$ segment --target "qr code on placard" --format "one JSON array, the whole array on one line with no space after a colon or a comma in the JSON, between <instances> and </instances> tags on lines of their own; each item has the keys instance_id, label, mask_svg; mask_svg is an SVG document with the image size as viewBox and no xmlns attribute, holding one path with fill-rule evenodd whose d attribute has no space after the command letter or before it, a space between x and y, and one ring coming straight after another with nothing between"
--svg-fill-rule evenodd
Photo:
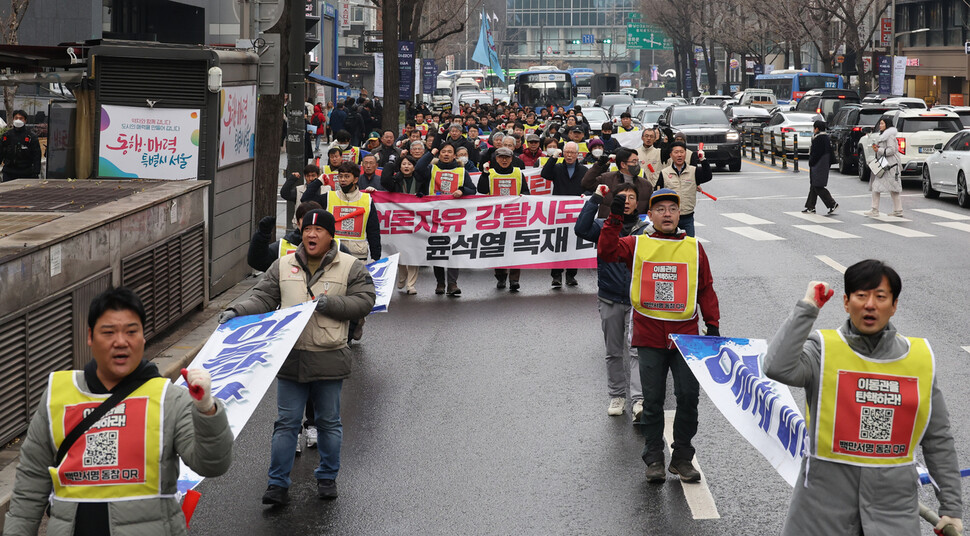
<instances>
[{"instance_id":1,"label":"qr code on placard","mask_svg":"<svg viewBox=\"0 0 970 536\"><path fill-rule=\"evenodd\" d=\"M118 440L119 436L117 430L113 430L86 434L85 449L82 458L83 467L118 466Z\"/></svg>"},{"instance_id":2,"label":"qr code on placard","mask_svg":"<svg viewBox=\"0 0 970 536\"><path fill-rule=\"evenodd\" d=\"M341 221L340 224L340 229L343 231L354 231L354 221L351 217L346 219Z\"/></svg>"},{"instance_id":3,"label":"qr code on placard","mask_svg":"<svg viewBox=\"0 0 970 536\"><path fill-rule=\"evenodd\" d=\"M892 433L892 425L894 410L893 408L882 408L863 406L861 410L860 428L859 437L861 440L882 441L890 441Z\"/></svg>"},{"instance_id":4,"label":"qr code on placard","mask_svg":"<svg viewBox=\"0 0 970 536\"><path fill-rule=\"evenodd\" d=\"M659 302L674 302L674 286L672 282L662 282L658 281L654 282L655 286L655 300Z\"/></svg>"}]
</instances>

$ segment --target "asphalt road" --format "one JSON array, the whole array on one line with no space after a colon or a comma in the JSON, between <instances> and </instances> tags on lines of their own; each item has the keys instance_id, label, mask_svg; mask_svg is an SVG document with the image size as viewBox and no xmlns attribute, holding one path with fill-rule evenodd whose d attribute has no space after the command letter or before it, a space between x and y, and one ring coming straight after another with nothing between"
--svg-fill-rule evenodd
<instances>
[{"instance_id":1,"label":"asphalt road","mask_svg":"<svg viewBox=\"0 0 970 536\"><path fill-rule=\"evenodd\" d=\"M276 393L269 393L237 440L234 464L228 475L201 484L202 500L192 523L192 533L213 535L394 534L637 534L727 535L778 534L787 509L791 489L701 395L697 456L718 518L697 520L688 498L707 493L670 477L664 485L647 485L639 455L643 440L628 416L608 417L603 343L596 306L595 271L580 271L579 287L551 290L547 272L524 272L520 294L496 290L491 271L462 271L460 299L433 295L433 275L425 268L418 281L418 296L396 295L388 313L369 318L363 342L355 347L355 371L343 390L344 443L337 501L324 502L315 498L314 455L303 454L294 467L290 506L274 510L259 504L265 488ZM903 286L895 322L902 334L929 337L936 354L939 381L947 395L962 468L970 466L970 429L962 405L968 394L966 366L970 344L965 318L970 211L957 206L953 199L924 200L916 182L906 185L903 219L874 220L860 215L870 207L866 184L833 171L829 186L840 206L835 216L807 218L800 215L808 185L808 173L792 174L746 161L741 173L718 172L706 189L720 200L701 199L696 212L720 299L722 335L769 339L812 279L829 281L839 294L843 286L838 268L872 256L888 261L902 274ZM836 327L846 315L835 299L823 309L817 327ZM923 492L922 501L935 505L931 492ZM668 385L667 409L675 407Z\"/></svg>"}]
</instances>

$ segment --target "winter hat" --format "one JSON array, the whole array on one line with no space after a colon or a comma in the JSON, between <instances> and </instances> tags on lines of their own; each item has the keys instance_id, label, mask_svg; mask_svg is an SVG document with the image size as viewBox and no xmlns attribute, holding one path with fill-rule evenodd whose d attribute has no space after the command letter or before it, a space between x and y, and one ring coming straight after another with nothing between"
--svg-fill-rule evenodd
<instances>
[{"instance_id":1,"label":"winter hat","mask_svg":"<svg viewBox=\"0 0 970 536\"><path fill-rule=\"evenodd\" d=\"M600 146L604 146L604 142L600 139L599 138L595 138L590 141L588 145L591 151L593 147Z\"/></svg>"},{"instance_id":2,"label":"winter hat","mask_svg":"<svg viewBox=\"0 0 970 536\"><path fill-rule=\"evenodd\" d=\"M305 229L308 225L313 225L321 227L328 231L332 237L335 233L335 220L333 215L328 211L321 209L315 209L304 214L301 224L301 231Z\"/></svg>"}]
</instances>

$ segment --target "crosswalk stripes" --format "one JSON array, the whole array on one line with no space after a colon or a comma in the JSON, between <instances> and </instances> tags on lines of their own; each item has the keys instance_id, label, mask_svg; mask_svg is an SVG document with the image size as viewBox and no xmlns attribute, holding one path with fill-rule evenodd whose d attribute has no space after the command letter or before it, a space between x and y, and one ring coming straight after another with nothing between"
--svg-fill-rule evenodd
<instances>
[{"instance_id":1,"label":"crosswalk stripes","mask_svg":"<svg viewBox=\"0 0 970 536\"><path fill-rule=\"evenodd\" d=\"M932 222L936 225L966 232L970 232L970 224L959 222Z\"/></svg>"},{"instance_id":2,"label":"crosswalk stripes","mask_svg":"<svg viewBox=\"0 0 970 536\"><path fill-rule=\"evenodd\" d=\"M929 209L913 209L913 211L925 214L932 216L944 218L957 221L970 220L970 216L958 213L940 209L931 208Z\"/></svg>"},{"instance_id":3,"label":"crosswalk stripes","mask_svg":"<svg viewBox=\"0 0 970 536\"><path fill-rule=\"evenodd\" d=\"M746 225L765 225L774 224L774 222L767 220L745 213L724 213L720 215L732 219Z\"/></svg>"},{"instance_id":4,"label":"crosswalk stripes","mask_svg":"<svg viewBox=\"0 0 970 536\"><path fill-rule=\"evenodd\" d=\"M847 268L833 259L825 255L816 255L816 258L827 265L831 267L840 273L844 274Z\"/></svg>"},{"instance_id":5,"label":"crosswalk stripes","mask_svg":"<svg viewBox=\"0 0 970 536\"><path fill-rule=\"evenodd\" d=\"M962 346L961 348L969 353L970 353L970 346Z\"/></svg>"},{"instance_id":6,"label":"crosswalk stripes","mask_svg":"<svg viewBox=\"0 0 970 536\"><path fill-rule=\"evenodd\" d=\"M793 227L806 231L830 238L837 239L843 239L860 238L859 236L822 225L794 225Z\"/></svg>"},{"instance_id":7,"label":"crosswalk stripes","mask_svg":"<svg viewBox=\"0 0 970 536\"><path fill-rule=\"evenodd\" d=\"M724 227L725 230L730 231L750 239L757 241L785 240L785 238L773 234L754 227Z\"/></svg>"},{"instance_id":8,"label":"crosswalk stripes","mask_svg":"<svg viewBox=\"0 0 970 536\"><path fill-rule=\"evenodd\" d=\"M934 235L913 229L891 224L886 223L882 224L863 224L863 226L874 229L898 235L904 237L933 237Z\"/></svg>"},{"instance_id":9,"label":"crosswalk stripes","mask_svg":"<svg viewBox=\"0 0 970 536\"><path fill-rule=\"evenodd\" d=\"M813 223L820 224L843 223L842 221L829 216L826 216L818 214L795 212L785 212L784 214L806 220Z\"/></svg>"},{"instance_id":10,"label":"crosswalk stripes","mask_svg":"<svg viewBox=\"0 0 970 536\"><path fill-rule=\"evenodd\" d=\"M890 223L910 222L913 221L904 217L897 217L891 216L887 214L881 213L877 216L867 216L867 211L851 211L851 213L870 218L883 222Z\"/></svg>"}]
</instances>

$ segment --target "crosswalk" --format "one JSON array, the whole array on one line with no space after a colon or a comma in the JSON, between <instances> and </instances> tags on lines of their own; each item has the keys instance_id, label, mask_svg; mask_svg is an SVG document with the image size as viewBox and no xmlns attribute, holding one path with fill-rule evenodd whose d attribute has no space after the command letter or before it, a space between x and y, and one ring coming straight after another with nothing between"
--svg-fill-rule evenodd
<instances>
[{"instance_id":1,"label":"crosswalk","mask_svg":"<svg viewBox=\"0 0 970 536\"><path fill-rule=\"evenodd\" d=\"M931 209L911 209L905 217L895 217L882 214L875 217L866 216L864 211L849 211L832 216L794 212L779 212L774 219L766 219L765 214L757 215L743 212L713 213L706 217L707 228L698 222L698 240L702 242L717 242L722 235L717 234L722 230L755 242L785 241L799 233L785 231L791 229L832 240L854 240L872 236L870 230L901 238L924 239L936 237L942 233L944 228L970 234L970 214L935 208ZM939 233L927 223L940 228Z\"/></svg>"}]
</instances>

